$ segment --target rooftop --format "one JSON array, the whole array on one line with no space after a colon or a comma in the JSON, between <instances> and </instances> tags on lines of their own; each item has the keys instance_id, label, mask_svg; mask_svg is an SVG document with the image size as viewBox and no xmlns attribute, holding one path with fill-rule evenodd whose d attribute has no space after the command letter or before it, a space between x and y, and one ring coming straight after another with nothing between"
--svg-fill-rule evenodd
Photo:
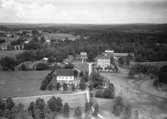
<instances>
[{"instance_id":1,"label":"rooftop","mask_svg":"<svg viewBox=\"0 0 167 119\"><path fill-rule=\"evenodd\" d=\"M114 56L122 57L126 57L130 54L128 53L114 53Z\"/></svg>"},{"instance_id":2,"label":"rooftop","mask_svg":"<svg viewBox=\"0 0 167 119\"><path fill-rule=\"evenodd\" d=\"M72 69L59 69L54 72L54 73L59 76L73 76L74 74L74 70Z\"/></svg>"},{"instance_id":3,"label":"rooftop","mask_svg":"<svg viewBox=\"0 0 167 119\"><path fill-rule=\"evenodd\" d=\"M111 57L107 55L99 55L95 58L98 59L110 59Z\"/></svg>"}]
</instances>

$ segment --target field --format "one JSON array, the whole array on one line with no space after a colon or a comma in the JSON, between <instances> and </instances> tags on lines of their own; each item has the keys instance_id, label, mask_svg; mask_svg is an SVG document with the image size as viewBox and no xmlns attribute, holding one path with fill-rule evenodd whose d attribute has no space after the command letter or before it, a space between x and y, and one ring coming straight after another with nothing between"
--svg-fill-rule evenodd
<instances>
[{"instance_id":1,"label":"field","mask_svg":"<svg viewBox=\"0 0 167 119\"><path fill-rule=\"evenodd\" d=\"M65 39L72 40L76 40L77 38L78 37L71 34L65 33L53 33L47 34L49 33L45 34L45 36L47 39L54 40L58 40L56 39L61 40L67 40Z\"/></svg>"},{"instance_id":2,"label":"field","mask_svg":"<svg viewBox=\"0 0 167 119\"><path fill-rule=\"evenodd\" d=\"M14 57L18 54L22 53L24 50L12 50L8 51L0 51L0 58L3 57L7 56L12 57Z\"/></svg>"},{"instance_id":3,"label":"field","mask_svg":"<svg viewBox=\"0 0 167 119\"><path fill-rule=\"evenodd\" d=\"M82 106L82 108L85 104L86 100L86 92L80 92L73 94L59 94L55 91L41 91L39 90L41 82L45 77L49 71L24 71L20 72L0 72L0 96L1 98L12 97L16 104L20 103L20 102L24 104L26 108L28 106L30 102L35 101L38 97L42 98L46 101L50 99L53 96L62 98L63 102L67 102L69 103L71 107Z\"/></svg>"},{"instance_id":4,"label":"field","mask_svg":"<svg viewBox=\"0 0 167 119\"><path fill-rule=\"evenodd\" d=\"M0 97L10 97L8 96L14 97L27 96L31 96L43 94L48 94L47 92L43 92L39 90L41 82L45 77L49 71L27 71L21 72L23 71L17 72L5 72L1 71L0 74Z\"/></svg>"}]
</instances>

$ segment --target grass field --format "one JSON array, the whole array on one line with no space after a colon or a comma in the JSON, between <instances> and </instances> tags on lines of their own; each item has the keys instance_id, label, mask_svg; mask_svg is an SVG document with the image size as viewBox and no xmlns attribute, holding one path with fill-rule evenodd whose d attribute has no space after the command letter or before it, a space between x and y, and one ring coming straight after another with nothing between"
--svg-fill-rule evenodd
<instances>
[{"instance_id":1,"label":"grass field","mask_svg":"<svg viewBox=\"0 0 167 119\"><path fill-rule=\"evenodd\" d=\"M36 95L52 93L53 92L46 92L40 91L40 86L41 82L45 77L48 73L50 71L29 71L11 72L5 72L1 71L0 74L0 97L10 97L27 96L32 96Z\"/></svg>"},{"instance_id":2,"label":"grass field","mask_svg":"<svg viewBox=\"0 0 167 119\"><path fill-rule=\"evenodd\" d=\"M23 103L25 106L26 107L28 106L30 102L35 101L38 97L43 98L46 102L53 96L62 98L63 102L67 102L69 103L71 107L81 106L82 108L85 104L86 100L86 93L84 92L80 92L73 94L58 94L58 92L54 91L40 91L40 86L41 82L45 77L48 73L50 71L22 71L18 72L0 72L0 96L1 98L12 97L15 103L17 104L19 103Z\"/></svg>"},{"instance_id":3,"label":"grass field","mask_svg":"<svg viewBox=\"0 0 167 119\"><path fill-rule=\"evenodd\" d=\"M0 58L3 57L7 56L11 57L15 57L16 55L21 53L25 51L23 50L11 50L9 51L0 51Z\"/></svg>"}]
</instances>

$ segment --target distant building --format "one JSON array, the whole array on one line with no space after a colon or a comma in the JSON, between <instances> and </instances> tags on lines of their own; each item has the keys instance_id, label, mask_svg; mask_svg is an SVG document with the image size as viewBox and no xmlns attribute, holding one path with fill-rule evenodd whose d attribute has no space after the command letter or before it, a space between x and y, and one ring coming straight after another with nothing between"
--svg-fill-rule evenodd
<instances>
[{"instance_id":1,"label":"distant building","mask_svg":"<svg viewBox=\"0 0 167 119\"><path fill-rule=\"evenodd\" d=\"M88 52L81 52L80 55L80 57L82 61L82 63L86 62L87 58L88 58L87 53Z\"/></svg>"},{"instance_id":2,"label":"distant building","mask_svg":"<svg viewBox=\"0 0 167 119\"><path fill-rule=\"evenodd\" d=\"M114 50L105 50L104 54L108 56L113 56L114 54Z\"/></svg>"},{"instance_id":3,"label":"distant building","mask_svg":"<svg viewBox=\"0 0 167 119\"><path fill-rule=\"evenodd\" d=\"M96 67L100 69L98 70L102 70L103 71L108 70L111 66L111 57L106 55L98 55L100 56L96 57Z\"/></svg>"}]
</instances>

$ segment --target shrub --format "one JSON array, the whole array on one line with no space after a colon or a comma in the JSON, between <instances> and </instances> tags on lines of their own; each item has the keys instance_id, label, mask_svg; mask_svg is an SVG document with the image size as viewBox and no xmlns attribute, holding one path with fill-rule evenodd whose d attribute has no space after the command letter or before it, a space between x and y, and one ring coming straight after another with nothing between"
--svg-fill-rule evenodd
<instances>
[{"instance_id":1,"label":"shrub","mask_svg":"<svg viewBox=\"0 0 167 119\"><path fill-rule=\"evenodd\" d=\"M112 111L115 116L120 116L124 109L124 105L123 102L122 97L119 96L115 98L114 101L113 110Z\"/></svg>"},{"instance_id":2,"label":"shrub","mask_svg":"<svg viewBox=\"0 0 167 119\"><path fill-rule=\"evenodd\" d=\"M101 74L98 73L92 73L90 77L90 84L93 88L97 88L102 86L103 84L103 77L99 75Z\"/></svg>"},{"instance_id":3,"label":"shrub","mask_svg":"<svg viewBox=\"0 0 167 119\"><path fill-rule=\"evenodd\" d=\"M10 70L14 71L16 65L18 65L18 62L14 59L10 57L4 57L0 59L0 65L1 65L3 70Z\"/></svg>"},{"instance_id":4,"label":"shrub","mask_svg":"<svg viewBox=\"0 0 167 119\"><path fill-rule=\"evenodd\" d=\"M38 63L36 66L36 70L45 70L49 69L49 66L46 64L42 63Z\"/></svg>"},{"instance_id":5,"label":"shrub","mask_svg":"<svg viewBox=\"0 0 167 119\"><path fill-rule=\"evenodd\" d=\"M80 119L82 115L82 112L80 107L77 107L74 111L74 116L76 119Z\"/></svg>"},{"instance_id":6,"label":"shrub","mask_svg":"<svg viewBox=\"0 0 167 119\"><path fill-rule=\"evenodd\" d=\"M126 105L124 109L124 112L123 119L130 119L130 118L132 114L132 107L130 105Z\"/></svg>"},{"instance_id":7,"label":"shrub","mask_svg":"<svg viewBox=\"0 0 167 119\"><path fill-rule=\"evenodd\" d=\"M99 105L96 103L94 106L94 111L92 115L95 116L97 116L99 111Z\"/></svg>"},{"instance_id":8,"label":"shrub","mask_svg":"<svg viewBox=\"0 0 167 119\"><path fill-rule=\"evenodd\" d=\"M15 106L15 104L12 98L10 97L6 99L6 108L10 110Z\"/></svg>"},{"instance_id":9,"label":"shrub","mask_svg":"<svg viewBox=\"0 0 167 119\"><path fill-rule=\"evenodd\" d=\"M114 86L111 82L108 87L108 88L103 89L105 90L100 90L96 91L96 93L95 97L102 98L114 98L115 94Z\"/></svg>"},{"instance_id":10,"label":"shrub","mask_svg":"<svg viewBox=\"0 0 167 119\"><path fill-rule=\"evenodd\" d=\"M63 90L66 91L68 90L68 87L66 83L63 83Z\"/></svg>"},{"instance_id":11,"label":"shrub","mask_svg":"<svg viewBox=\"0 0 167 119\"><path fill-rule=\"evenodd\" d=\"M99 91L96 91L95 97L99 98L103 98L103 91L101 90L97 90Z\"/></svg>"},{"instance_id":12,"label":"shrub","mask_svg":"<svg viewBox=\"0 0 167 119\"><path fill-rule=\"evenodd\" d=\"M63 107L63 111L64 117L69 117L70 109L69 105L67 104L69 103L65 103Z\"/></svg>"},{"instance_id":13,"label":"shrub","mask_svg":"<svg viewBox=\"0 0 167 119\"><path fill-rule=\"evenodd\" d=\"M103 95L104 98L114 98L114 92L110 89L108 88L104 90Z\"/></svg>"},{"instance_id":14,"label":"shrub","mask_svg":"<svg viewBox=\"0 0 167 119\"><path fill-rule=\"evenodd\" d=\"M86 85L84 81L81 81L79 85L81 90L85 90L86 89Z\"/></svg>"}]
</instances>

